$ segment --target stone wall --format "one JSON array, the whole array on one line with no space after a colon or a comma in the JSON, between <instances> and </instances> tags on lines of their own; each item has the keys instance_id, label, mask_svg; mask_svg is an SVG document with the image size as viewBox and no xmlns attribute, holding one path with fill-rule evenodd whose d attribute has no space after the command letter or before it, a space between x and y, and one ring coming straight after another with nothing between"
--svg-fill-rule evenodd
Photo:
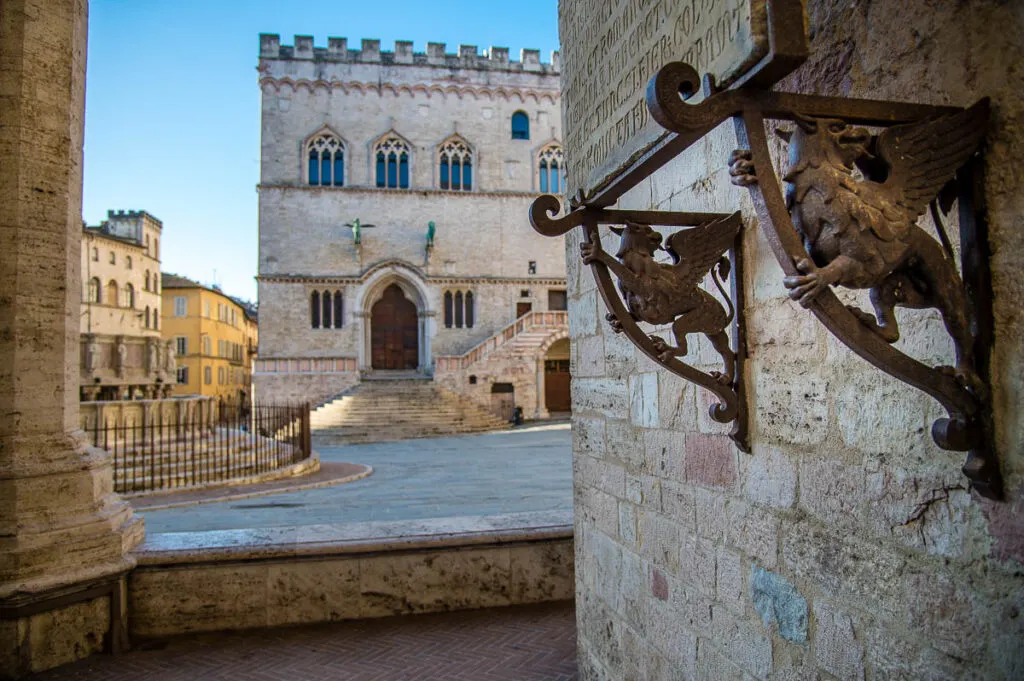
<instances>
[{"instance_id":1,"label":"stone wall","mask_svg":"<svg viewBox=\"0 0 1024 681\"><path fill-rule=\"evenodd\" d=\"M623 198L620 207L725 211L742 210L745 218L753 454L739 452L707 416L709 396L658 368L607 327L591 273L580 266L578 233L566 238L574 371L573 385L577 584L582 679L830 680L1013 679L1023 678L1024 535L1024 436L1020 416L1024 394L1020 269L1024 262L1024 197L1015 161L1024 151L1021 7L998 2L922 3L809 0L807 14L812 56L780 89L965 106L986 95L993 97L994 113L985 165L995 296L996 342L992 363L997 440L1007 484L1007 502L990 502L968 491L960 469L964 456L936 448L927 430L942 411L933 400L868 365L835 340L815 319L786 298L781 271L756 223L746 191L729 185L726 160L737 143L728 124ZM953 351L936 314L902 311L905 350L932 363L951 363ZM689 359L702 367L715 358L703 340ZM561 6L564 19L585 0ZM573 45L563 42L567 71Z\"/></svg>"}]
</instances>

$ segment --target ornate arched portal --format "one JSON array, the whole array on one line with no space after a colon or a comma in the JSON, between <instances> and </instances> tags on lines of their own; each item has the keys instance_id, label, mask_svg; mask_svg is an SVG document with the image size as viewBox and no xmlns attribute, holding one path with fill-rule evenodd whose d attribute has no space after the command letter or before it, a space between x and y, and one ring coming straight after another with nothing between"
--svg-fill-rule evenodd
<instances>
[{"instance_id":1,"label":"ornate arched portal","mask_svg":"<svg viewBox=\"0 0 1024 681\"><path fill-rule=\"evenodd\" d=\"M374 267L356 292L356 318L361 327L361 341L358 348L361 371L384 370L413 370L429 373L431 366L431 339L435 331L433 327L433 313L428 305L429 296L420 271L406 263L395 261ZM410 329L410 318L414 324Z\"/></svg>"}]
</instances>

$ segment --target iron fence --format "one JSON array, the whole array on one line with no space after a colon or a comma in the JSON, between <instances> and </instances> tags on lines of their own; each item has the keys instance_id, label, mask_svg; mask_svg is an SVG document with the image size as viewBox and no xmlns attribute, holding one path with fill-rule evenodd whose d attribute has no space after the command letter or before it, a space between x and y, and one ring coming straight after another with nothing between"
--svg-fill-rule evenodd
<instances>
[{"instance_id":1,"label":"iron fence","mask_svg":"<svg viewBox=\"0 0 1024 681\"><path fill-rule=\"evenodd\" d=\"M109 451L113 461L115 490L119 493L145 492L219 483L262 474L301 462L311 456L310 403L281 405L220 401L205 409L187 410L172 416L163 409L155 409L134 420L104 423L97 419L89 434L93 445Z\"/></svg>"}]
</instances>

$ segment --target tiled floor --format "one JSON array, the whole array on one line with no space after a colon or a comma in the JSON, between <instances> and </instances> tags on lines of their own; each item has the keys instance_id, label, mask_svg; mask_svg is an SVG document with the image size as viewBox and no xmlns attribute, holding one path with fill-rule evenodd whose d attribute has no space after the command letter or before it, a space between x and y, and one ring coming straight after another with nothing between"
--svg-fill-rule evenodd
<instances>
[{"instance_id":1,"label":"tiled floor","mask_svg":"<svg viewBox=\"0 0 1024 681\"><path fill-rule=\"evenodd\" d=\"M428 615L410 616L336 624L182 637L117 656L99 656L34 677L39 681L138 681L204 680L297 681L328 679L340 681L569 681L577 680L574 608L564 603Z\"/></svg>"}]
</instances>

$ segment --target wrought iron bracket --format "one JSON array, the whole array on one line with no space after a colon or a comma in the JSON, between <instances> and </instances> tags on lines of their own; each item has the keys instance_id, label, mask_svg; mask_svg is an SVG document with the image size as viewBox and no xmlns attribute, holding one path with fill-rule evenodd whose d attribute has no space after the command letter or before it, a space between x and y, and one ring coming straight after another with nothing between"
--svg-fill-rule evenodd
<instances>
[{"instance_id":1,"label":"wrought iron bracket","mask_svg":"<svg viewBox=\"0 0 1024 681\"><path fill-rule=\"evenodd\" d=\"M570 213L555 219L561 204L552 196L538 197L531 209L531 220L538 233L554 236L584 225L587 253L601 252L597 224L682 225L706 226L724 215L610 210L621 196L723 123L732 118L740 148L729 161L733 184L748 187L762 231L784 272L790 296L812 312L845 346L878 368L939 401L949 415L934 422L931 437L943 449L969 452L962 470L982 496L1002 499L1002 481L992 433L989 364L993 333L987 228L981 203L979 150L987 128L988 100L963 108L769 91L770 80L745 78L727 90L716 91L711 78L703 77L704 100L695 104L686 101L701 89L702 79L689 64L668 63L650 81L646 97L652 118L670 133L602 182L590 195L581 193L570 203ZM734 437L746 448L746 410L741 367L728 387L663 352L636 326L627 285L625 304L612 287L610 270L622 276L624 263L606 255L589 259L606 305L632 341L649 357L679 375L715 393L722 401L715 419L736 421ZM903 352L893 344L899 336L894 307L938 308L957 349L957 367L931 367ZM731 287L736 309L731 345L739 367L745 357L741 228L731 249ZM765 124L767 120L795 121L785 195L768 147ZM941 215L956 199L959 206L960 266L958 270ZM841 303L831 286L870 290L875 315ZM916 224L918 216L929 209L935 222L938 241ZM687 245L697 248L712 235ZM878 134L854 125L883 129Z\"/></svg>"},{"instance_id":2,"label":"wrought iron bracket","mask_svg":"<svg viewBox=\"0 0 1024 681\"><path fill-rule=\"evenodd\" d=\"M746 359L742 242L742 222L740 214L593 209L582 205L561 218L555 217L562 206L556 197L548 195L538 198L531 207L531 223L538 232L551 236L561 235L580 225L584 227L584 241L581 247L584 263L590 265L608 312L606 318L615 332L625 334L645 355L669 371L713 393L720 400L710 407L710 417L717 422L733 424L729 436L743 452L749 452L748 414L744 379ZM687 336L694 333L703 333L722 359L722 371L705 372L678 359L688 353ZM622 238L615 258L603 248L598 225L623 225L615 229ZM670 326L675 343L642 330L638 322ZM709 273L729 309L698 285ZM671 234L662 247L662 235L651 228L656 226L691 227ZM674 262L657 262L655 251L666 250ZM727 293L722 284L727 277L731 286ZM618 292L612 280L612 273L618 280Z\"/></svg>"}]
</instances>

